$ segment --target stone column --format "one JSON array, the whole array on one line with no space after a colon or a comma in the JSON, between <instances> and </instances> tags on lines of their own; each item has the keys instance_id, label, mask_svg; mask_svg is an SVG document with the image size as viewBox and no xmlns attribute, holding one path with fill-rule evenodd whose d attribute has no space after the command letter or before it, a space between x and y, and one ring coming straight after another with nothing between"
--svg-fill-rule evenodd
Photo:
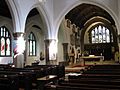
<instances>
[{"instance_id":1,"label":"stone column","mask_svg":"<svg viewBox=\"0 0 120 90\"><path fill-rule=\"evenodd\" d=\"M57 43L55 39L49 39L45 40L45 51L46 63L47 65L52 64L56 64L56 51L57 47L56 43Z\"/></svg>"},{"instance_id":2,"label":"stone column","mask_svg":"<svg viewBox=\"0 0 120 90\"><path fill-rule=\"evenodd\" d=\"M62 43L63 47L63 53L64 61L66 61L67 63L68 59L68 43Z\"/></svg>"},{"instance_id":3,"label":"stone column","mask_svg":"<svg viewBox=\"0 0 120 90\"><path fill-rule=\"evenodd\" d=\"M49 65L49 45L50 41L51 40L47 39L45 41L45 55L46 65Z\"/></svg>"},{"instance_id":4,"label":"stone column","mask_svg":"<svg viewBox=\"0 0 120 90\"><path fill-rule=\"evenodd\" d=\"M19 68L23 68L24 66L24 54L25 46L24 33L20 32L15 33L13 34L14 38L13 43L13 55L14 53L13 58L13 63L15 66L15 67Z\"/></svg>"}]
</instances>

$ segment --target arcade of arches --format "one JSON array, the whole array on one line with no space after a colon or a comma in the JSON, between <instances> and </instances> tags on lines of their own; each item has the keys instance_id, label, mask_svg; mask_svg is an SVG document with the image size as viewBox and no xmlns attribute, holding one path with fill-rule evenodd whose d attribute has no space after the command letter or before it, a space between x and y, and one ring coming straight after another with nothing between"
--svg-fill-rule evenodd
<instances>
[{"instance_id":1,"label":"arcade of arches","mask_svg":"<svg viewBox=\"0 0 120 90\"><path fill-rule=\"evenodd\" d=\"M119 7L120 9L119 0L112 0L114 1L108 0L104 1L104 3L99 0L96 1L94 0L89 1L89 0L47 0L23 0L22 2L19 0L0 0L0 56L0 64L6 64L13 63L17 67L24 67L24 65L30 65L34 63L37 63L41 65L52 64L58 64L61 62L68 62L74 64L78 63L80 61L80 57L85 56L93 55L98 56L104 56L105 61L111 61L119 62L119 41L120 37L119 36L120 24L119 22L120 18L120 14Z\"/></svg>"}]
</instances>

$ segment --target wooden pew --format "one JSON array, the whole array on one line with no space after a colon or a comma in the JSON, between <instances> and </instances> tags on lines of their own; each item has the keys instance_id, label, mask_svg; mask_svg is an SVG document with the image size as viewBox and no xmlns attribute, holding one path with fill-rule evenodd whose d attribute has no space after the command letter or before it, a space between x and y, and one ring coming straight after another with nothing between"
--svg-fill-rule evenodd
<instances>
[{"instance_id":1,"label":"wooden pew","mask_svg":"<svg viewBox=\"0 0 120 90\"><path fill-rule=\"evenodd\" d=\"M68 89L72 90L76 89L77 90L81 90L79 89L84 90L119 90L120 88L119 84L120 82L120 70L119 72L120 66L118 65L102 65L104 66L99 65L97 66L88 68L88 70L83 71L81 75L77 76L69 76L68 81L59 82L58 84L45 85L45 90L70 90ZM112 69L113 68L115 69Z\"/></svg>"},{"instance_id":2,"label":"wooden pew","mask_svg":"<svg viewBox=\"0 0 120 90\"><path fill-rule=\"evenodd\" d=\"M120 69L120 65L118 64L113 64L111 65L92 65L89 67L96 69Z\"/></svg>"},{"instance_id":3,"label":"wooden pew","mask_svg":"<svg viewBox=\"0 0 120 90\"><path fill-rule=\"evenodd\" d=\"M32 78L30 74L31 73L21 72L16 72L6 71L8 72L4 71L0 71L1 76L2 75L7 75L7 76L11 75L15 75L19 77L17 77L19 80L19 88L24 88L26 90L32 90L31 85L32 87Z\"/></svg>"},{"instance_id":4,"label":"wooden pew","mask_svg":"<svg viewBox=\"0 0 120 90\"><path fill-rule=\"evenodd\" d=\"M24 68L36 70L37 69L45 70L44 73L44 75L42 76L49 75L56 75L60 78L64 77L65 75L65 66L59 65L39 65L35 66L28 66Z\"/></svg>"},{"instance_id":5,"label":"wooden pew","mask_svg":"<svg viewBox=\"0 0 120 90\"><path fill-rule=\"evenodd\" d=\"M92 79L83 78L81 79L71 79L68 81L61 81L57 84L56 85L52 84L49 86L45 86L45 89L47 87L47 89L44 90L48 90L54 90L58 89L57 90L59 90L59 88L63 89L64 90L69 90L67 89L73 90L74 88L78 88L80 90L80 89L83 90L119 90L120 86L119 87L120 80L113 80L105 79L107 80L101 79L99 77L99 81L98 79L94 79L90 78ZM53 87L52 88L53 89L51 89L51 87L52 86L55 86ZM53 88L56 87L57 88L55 89Z\"/></svg>"},{"instance_id":6,"label":"wooden pew","mask_svg":"<svg viewBox=\"0 0 120 90\"><path fill-rule=\"evenodd\" d=\"M40 69L42 72L40 72L40 75L38 74L37 75L36 78L38 79L38 78L41 78L41 77L47 77L48 75L56 75L57 77L56 77L58 80L59 78L64 78L65 75L65 67L61 65L38 65L38 66L31 66L31 67L29 66L29 67L26 67L27 69L39 70ZM41 82L39 80L36 81L34 84L35 84L36 82ZM42 88L40 84L38 83L39 84L38 87L41 87ZM44 74L42 76L40 76L41 74ZM44 86L43 84L42 86ZM43 73L42 73L43 72ZM40 85L40 86L39 85Z\"/></svg>"},{"instance_id":7,"label":"wooden pew","mask_svg":"<svg viewBox=\"0 0 120 90\"><path fill-rule=\"evenodd\" d=\"M79 83L67 82L63 82L58 85L65 86L78 87L84 87L93 88L97 88L106 89L104 88L109 89L119 89L120 87L119 85L114 85L110 84L108 85L104 84L92 83Z\"/></svg>"},{"instance_id":8,"label":"wooden pew","mask_svg":"<svg viewBox=\"0 0 120 90\"><path fill-rule=\"evenodd\" d=\"M19 80L17 75L0 75L0 90L19 90Z\"/></svg>"},{"instance_id":9,"label":"wooden pew","mask_svg":"<svg viewBox=\"0 0 120 90\"><path fill-rule=\"evenodd\" d=\"M4 66L5 65L2 66L1 64L0 69L0 75L17 75L19 80L19 84L18 86L19 88L23 88L25 90L32 90L33 86L33 84L35 85L37 81L37 78L39 78L49 75L57 75L58 78L64 77L65 76L65 72L63 71L65 71L65 67L64 66L56 65L42 65L32 66L28 66L24 68L17 68L7 67L6 65ZM36 86L35 89L37 86L36 84Z\"/></svg>"},{"instance_id":10,"label":"wooden pew","mask_svg":"<svg viewBox=\"0 0 120 90\"><path fill-rule=\"evenodd\" d=\"M59 85L45 85L44 90L107 90L107 88L101 88L103 87L99 88L94 87L90 87L84 86L86 87L80 86L82 87L73 86L67 85L69 86ZM110 89L112 88L108 89L109 90L120 90L118 89Z\"/></svg>"}]
</instances>

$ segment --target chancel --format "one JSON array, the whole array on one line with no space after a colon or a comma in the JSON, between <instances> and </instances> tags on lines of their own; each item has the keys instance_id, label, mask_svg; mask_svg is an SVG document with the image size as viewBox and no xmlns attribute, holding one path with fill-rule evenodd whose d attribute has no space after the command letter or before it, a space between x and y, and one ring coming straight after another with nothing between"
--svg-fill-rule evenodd
<instances>
[{"instance_id":1,"label":"chancel","mask_svg":"<svg viewBox=\"0 0 120 90\"><path fill-rule=\"evenodd\" d=\"M120 0L104 0L104 3L100 0L21 0L0 0L0 89L3 90L65 90L120 90L119 82L120 84L120 8Z\"/></svg>"}]
</instances>

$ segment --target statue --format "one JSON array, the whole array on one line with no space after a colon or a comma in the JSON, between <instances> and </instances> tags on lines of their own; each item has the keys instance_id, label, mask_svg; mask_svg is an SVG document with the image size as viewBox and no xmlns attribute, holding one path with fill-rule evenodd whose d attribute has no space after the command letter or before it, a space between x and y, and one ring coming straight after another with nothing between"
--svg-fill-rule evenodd
<instances>
[{"instance_id":1,"label":"statue","mask_svg":"<svg viewBox=\"0 0 120 90\"><path fill-rule=\"evenodd\" d=\"M70 47L69 59L69 63L71 66L74 62L74 59L75 55L73 47Z\"/></svg>"},{"instance_id":2,"label":"statue","mask_svg":"<svg viewBox=\"0 0 120 90\"><path fill-rule=\"evenodd\" d=\"M44 60L44 55L41 51L40 53L40 59L41 61Z\"/></svg>"}]
</instances>

